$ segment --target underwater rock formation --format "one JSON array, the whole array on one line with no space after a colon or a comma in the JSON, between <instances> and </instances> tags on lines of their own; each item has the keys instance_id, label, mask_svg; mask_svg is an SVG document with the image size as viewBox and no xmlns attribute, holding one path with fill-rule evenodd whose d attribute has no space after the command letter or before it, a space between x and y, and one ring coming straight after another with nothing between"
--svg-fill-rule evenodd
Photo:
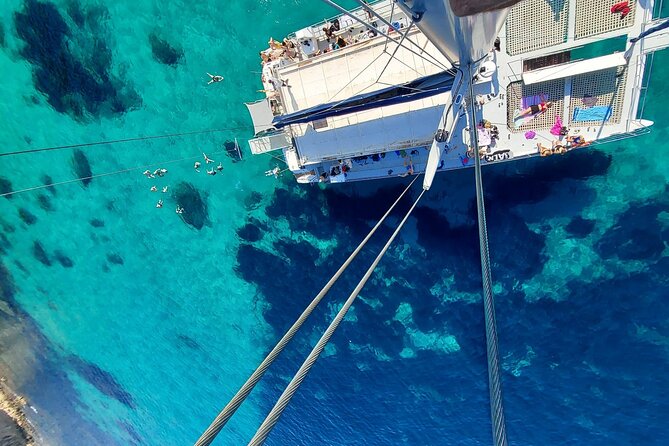
<instances>
[{"instance_id":1,"label":"underwater rock formation","mask_svg":"<svg viewBox=\"0 0 669 446\"><path fill-rule=\"evenodd\" d=\"M92 179L92 172L89 161L83 151L79 150L75 150L73 154L72 163L74 171L78 178L80 178L83 185L87 187L90 183Z\"/></svg>"},{"instance_id":2,"label":"underwater rock formation","mask_svg":"<svg viewBox=\"0 0 669 446\"><path fill-rule=\"evenodd\" d=\"M54 196L56 196L56 190L54 186L53 185L53 180L49 175L45 174L41 177L42 184L43 183L46 187L47 185L46 189Z\"/></svg>"},{"instance_id":3,"label":"underwater rock formation","mask_svg":"<svg viewBox=\"0 0 669 446\"><path fill-rule=\"evenodd\" d=\"M36 216L26 209L24 208L19 208L18 211L19 216L23 222L29 225L33 225L37 220Z\"/></svg>"},{"instance_id":4,"label":"underwater rock formation","mask_svg":"<svg viewBox=\"0 0 669 446\"><path fill-rule=\"evenodd\" d=\"M130 408L134 408L135 406L132 395L125 390L118 382L113 375L94 364L88 362L76 356L72 355L68 359L68 361L75 371L103 394L115 399Z\"/></svg>"},{"instance_id":5,"label":"underwater rock formation","mask_svg":"<svg viewBox=\"0 0 669 446\"><path fill-rule=\"evenodd\" d=\"M49 256L43 246L39 241L34 241L33 248L33 255L35 259L46 266L51 266L52 264Z\"/></svg>"},{"instance_id":6,"label":"underwater rock formation","mask_svg":"<svg viewBox=\"0 0 669 446\"><path fill-rule=\"evenodd\" d=\"M96 228L104 227L105 226L105 222L104 221L100 219L95 218L90 220L90 225Z\"/></svg>"},{"instance_id":7,"label":"underwater rock formation","mask_svg":"<svg viewBox=\"0 0 669 446\"><path fill-rule=\"evenodd\" d=\"M224 142L224 147L226 151L227 156L233 160L233 162L238 162L242 160L242 157L241 152L238 148L234 141L228 140Z\"/></svg>"},{"instance_id":8,"label":"underwater rock formation","mask_svg":"<svg viewBox=\"0 0 669 446\"><path fill-rule=\"evenodd\" d=\"M200 193L192 184L185 182L181 182L173 189L172 196L178 205L184 209L183 213L181 216L185 223L199 230L203 228L208 222L208 210L206 202L202 197Z\"/></svg>"},{"instance_id":9,"label":"underwater rock formation","mask_svg":"<svg viewBox=\"0 0 669 446\"><path fill-rule=\"evenodd\" d=\"M38 203L41 208L46 211L52 211L53 207L50 199L47 195L43 194L39 194L37 197Z\"/></svg>"},{"instance_id":10,"label":"underwater rock formation","mask_svg":"<svg viewBox=\"0 0 669 446\"><path fill-rule=\"evenodd\" d=\"M113 264L119 265L123 265L124 261L122 257L118 254L114 253L108 253L106 257L109 262Z\"/></svg>"},{"instance_id":11,"label":"underwater rock formation","mask_svg":"<svg viewBox=\"0 0 669 446\"><path fill-rule=\"evenodd\" d=\"M592 220L586 219L580 216L577 216L570 221L564 229L571 235L576 238L584 238L590 234L594 229L596 221Z\"/></svg>"},{"instance_id":12,"label":"underwater rock formation","mask_svg":"<svg viewBox=\"0 0 669 446\"><path fill-rule=\"evenodd\" d=\"M169 66L176 66L183 56L183 50L174 48L166 41L157 36L155 32L149 35L149 41L153 56L158 61Z\"/></svg>"},{"instance_id":13,"label":"underwater rock formation","mask_svg":"<svg viewBox=\"0 0 669 446\"><path fill-rule=\"evenodd\" d=\"M260 228L255 224L253 222L249 222L237 230L237 234L240 238L249 242L254 242L260 240L262 237L262 232Z\"/></svg>"},{"instance_id":14,"label":"underwater rock formation","mask_svg":"<svg viewBox=\"0 0 669 446\"><path fill-rule=\"evenodd\" d=\"M595 245L596 252L603 258L610 258L616 256L620 259L627 260L639 260L658 259L664 250L665 246L658 217L659 213L666 211L666 205L658 200L641 203L633 203L628 210L621 214L614 225L605 232L602 237Z\"/></svg>"},{"instance_id":15,"label":"underwater rock formation","mask_svg":"<svg viewBox=\"0 0 669 446\"><path fill-rule=\"evenodd\" d=\"M19 53L33 66L33 81L36 89L45 95L48 103L57 111L81 119L87 114L97 116L119 114L139 105L140 101L138 95L111 75L111 51L107 44L110 37L101 24L105 24L108 14L105 8L99 7L92 7L78 15L74 13L74 30L69 26L54 4L35 0L26 0L22 11L14 13L14 24L18 36L25 44Z\"/></svg>"},{"instance_id":16,"label":"underwater rock formation","mask_svg":"<svg viewBox=\"0 0 669 446\"><path fill-rule=\"evenodd\" d=\"M8 193L13 191L11 182L7 179L0 177L0 194L3 194ZM12 194L8 194L10 195L5 195L5 198L10 199L12 196Z\"/></svg>"},{"instance_id":17,"label":"underwater rock formation","mask_svg":"<svg viewBox=\"0 0 669 446\"><path fill-rule=\"evenodd\" d=\"M61 251L59 250L55 250L53 255L57 262L58 261L63 267L68 268L70 268L74 266L74 262L66 255Z\"/></svg>"},{"instance_id":18,"label":"underwater rock formation","mask_svg":"<svg viewBox=\"0 0 669 446\"><path fill-rule=\"evenodd\" d=\"M254 210L259 208L261 204L263 196L258 192L252 191L245 197L244 202L245 209L248 211Z\"/></svg>"}]
</instances>

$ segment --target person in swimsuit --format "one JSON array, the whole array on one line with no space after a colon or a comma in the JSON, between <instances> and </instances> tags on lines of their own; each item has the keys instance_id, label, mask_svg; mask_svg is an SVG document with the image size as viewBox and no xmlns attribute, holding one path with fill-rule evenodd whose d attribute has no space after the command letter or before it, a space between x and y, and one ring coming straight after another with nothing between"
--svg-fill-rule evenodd
<instances>
[{"instance_id":1,"label":"person in swimsuit","mask_svg":"<svg viewBox=\"0 0 669 446\"><path fill-rule=\"evenodd\" d=\"M221 82L224 80L224 77L219 75L213 75L209 73L206 74L211 78L207 85L214 83Z\"/></svg>"},{"instance_id":2,"label":"person in swimsuit","mask_svg":"<svg viewBox=\"0 0 669 446\"><path fill-rule=\"evenodd\" d=\"M522 117L532 115L540 114L545 112L552 107L553 103L547 101L543 101L538 104L530 106L521 111L517 117Z\"/></svg>"},{"instance_id":3,"label":"person in swimsuit","mask_svg":"<svg viewBox=\"0 0 669 446\"><path fill-rule=\"evenodd\" d=\"M569 136L567 137L567 141L573 149L574 148L584 146L589 144L582 135L576 135L574 136Z\"/></svg>"}]
</instances>

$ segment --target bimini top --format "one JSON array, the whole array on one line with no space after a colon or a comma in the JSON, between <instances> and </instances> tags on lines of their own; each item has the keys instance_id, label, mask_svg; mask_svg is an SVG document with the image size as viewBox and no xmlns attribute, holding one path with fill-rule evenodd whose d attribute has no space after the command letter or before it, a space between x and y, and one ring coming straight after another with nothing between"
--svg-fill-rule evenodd
<instances>
[{"instance_id":1,"label":"bimini top","mask_svg":"<svg viewBox=\"0 0 669 446\"><path fill-rule=\"evenodd\" d=\"M451 90L455 77L452 72L442 72L419 78L409 82L362 94L340 101L322 104L292 113L274 117L273 126L278 129L293 124L300 124L323 119L328 117L354 113L390 105L403 103L437 95Z\"/></svg>"}]
</instances>

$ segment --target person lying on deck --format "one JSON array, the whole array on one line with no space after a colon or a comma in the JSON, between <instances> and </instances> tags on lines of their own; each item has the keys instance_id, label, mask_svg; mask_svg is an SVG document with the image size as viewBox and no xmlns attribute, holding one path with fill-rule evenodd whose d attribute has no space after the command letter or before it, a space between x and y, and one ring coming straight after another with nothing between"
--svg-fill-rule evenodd
<instances>
[{"instance_id":1,"label":"person lying on deck","mask_svg":"<svg viewBox=\"0 0 669 446\"><path fill-rule=\"evenodd\" d=\"M552 148L549 148L544 146L540 143L537 143L537 146L541 157L542 156L543 157L548 156L553 154L553 152Z\"/></svg>"},{"instance_id":2,"label":"person lying on deck","mask_svg":"<svg viewBox=\"0 0 669 446\"><path fill-rule=\"evenodd\" d=\"M582 135L576 135L572 136L568 136L567 139L567 143L569 143L572 148L580 147L585 146L589 144Z\"/></svg>"},{"instance_id":3,"label":"person lying on deck","mask_svg":"<svg viewBox=\"0 0 669 446\"><path fill-rule=\"evenodd\" d=\"M530 106L521 111L517 117L521 117L526 116L540 114L545 112L552 107L553 103L549 101L543 101L538 104Z\"/></svg>"}]
</instances>

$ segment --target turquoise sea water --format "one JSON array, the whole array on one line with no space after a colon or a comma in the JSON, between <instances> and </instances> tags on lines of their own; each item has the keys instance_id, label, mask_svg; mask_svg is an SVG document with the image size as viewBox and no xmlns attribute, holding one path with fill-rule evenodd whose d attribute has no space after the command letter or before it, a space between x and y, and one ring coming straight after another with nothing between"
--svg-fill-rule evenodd
<instances>
[{"instance_id":1,"label":"turquoise sea water","mask_svg":"<svg viewBox=\"0 0 669 446\"><path fill-rule=\"evenodd\" d=\"M81 148L93 175L156 164L169 169L165 177L150 181L139 170L0 198L2 283L2 366L19 392L24 393L36 410L35 420L53 444L191 444L402 188L402 181L315 189L263 176L276 161L247 154L241 163L224 154L224 141L249 138L252 130L242 103L260 97L258 52L268 41L334 13L316 1L172 2L41 2L7 0L0 5L1 152L138 136L227 128L228 132ZM484 169L509 434L512 444L666 444L669 335L667 244L669 240L667 134L664 106L669 97L663 68L669 56L658 54L644 117L656 121L653 134L552 159L524 161ZM472 171L442 174L346 320L272 435L268 444L489 444L487 393ZM382 235L356 265L221 435L219 444L245 444L308 350L381 244ZM85 162L67 150L0 158L0 186L17 190L75 178ZM206 222L200 230L185 224L174 211L174 194L183 182L191 183L206 204ZM192 163L204 151L225 167L223 173L213 177L193 171ZM208 71L226 76L222 84L206 86ZM148 190L153 185L171 187L168 195ZM159 196L166 202L163 209L154 208Z\"/></svg>"}]
</instances>

